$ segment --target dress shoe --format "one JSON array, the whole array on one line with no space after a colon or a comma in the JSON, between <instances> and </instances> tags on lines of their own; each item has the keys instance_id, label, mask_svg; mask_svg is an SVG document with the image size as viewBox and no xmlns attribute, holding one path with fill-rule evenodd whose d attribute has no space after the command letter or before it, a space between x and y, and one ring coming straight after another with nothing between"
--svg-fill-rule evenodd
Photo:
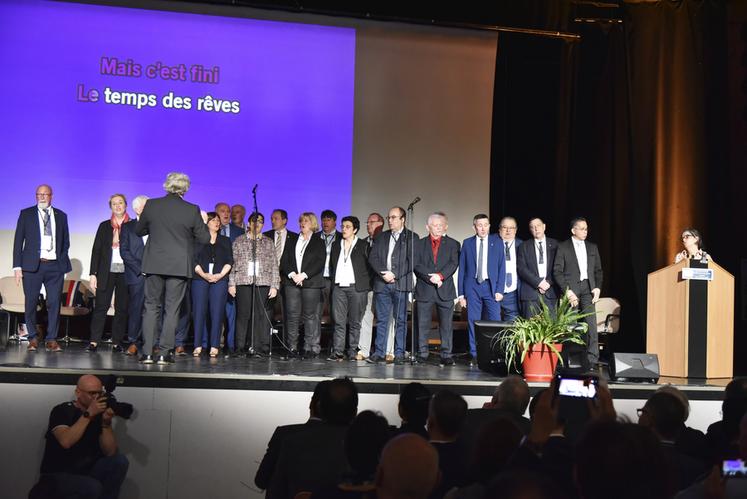
<instances>
[{"instance_id":1,"label":"dress shoe","mask_svg":"<svg viewBox=\"0 0 747 499\"><path fill-rule=\"evenodd\" d=\"M174 358L172 354L166 354L164 355L158 355L156 362L159 365L165 365L174 364L175 362Z\"/></svg>"},{"instance_id":2,"label":"dress shoe","mask_svg":"<svg viewBox=\"0 0 747 499\"><path fill-rule=\"evenodd\" d=\"M295 359L299 357L298 351L296 350L291 350L289 351L284 352L280 355L281 360L291 360Z\"/></svg>"},{"instance_id":3,"label":"dress shoe","mask_svg":"<svg viewBox=\"0 0 747 499\"><path fill-rule=\"evenodd\" d=\"M393 360L393 364L396 365L403 365L405 364L405 360L404 356L395 356Z\"/></svg>"},{"instance_id":4,"label":"dress shoe","mask_svg":"<svg viewBox=\"0 0 747 499\"><path fill-rule=\"evenodd\" d=\"M90 343L86 346L85 350L86 352L91 353L95 353L97 350L97 344L91 343Z\"/></svg>"},{"instance_id":5,"label":"dress shoe","mask_svg":"<svg viewBox=\"0 0 747 499\"><path fill-rule=\"evenodd\" d=\"M336 353L334 352L330 354L330 356L325 360L330 361L340 362L345 359L342 353Z\"/></svg>"},{"instance_id":6,"label":"dress shoe","mask_svg":"<svg viewBox=\"0 0 747 499\"><path fill-rule=\"evenodd\" d=\"M366 363L373 364L380 364L385 363L385 358L379 355L372 355L365 359Z\"/></svg>"},{"instance_id":7,"label":"dress shoe","mask_svg":"<svg viewBox=\"0 0 747 499\"><path fill-rule=\"evenodd\" d=\"M148 354L144 354L139 357L138 362L145 364L152 364L155 362L154 357L153 355Z\"/></svg>"},{"instance_id":8,"label":"dress shoe","mask_svg":"<svg viewBox=\"0 0 747 499\"><path fill-rule=\"evenodd\" d=\"M303 359L306 360L315 360L319 359L319 353L316 353L312 351L305 351L303 355Z\"/></svg>"},{"instance_id":9,"label":"dress shoe","mask_svg":"<svg viewBox=\"0 0 747 499\"><path fill-rule=\"evenodd\" d=\"M477 360L476 356L469 355L467 360L468 362L468 366L471 367L477 367Z\"/></svg>"},{"instance_id":10,"label":"dress shoe","mask_svg":"<svg viewBox=\"0 0 747 499\"><path fill-rule=\"evenodd\" d=\"M138 351L137 345L133 343L127 348L126 354L129 356L132 356L137 355Z\"/></svg>"},{"instance_id":11,"label":"dress shoe","mask_svg":"<svg viewBox=\"0 0 747 499\"><path fill-rule=\"evenodd\" d=\"M45 350L49 352L57 353L62 352L62 349L58 342L54 340L50 341L45 342Z\"/></svg>"},{"instance_id":12,"label":"dress shoe","mask_svg":"<svg viewBox=\"0 0 747 499\"><path fill-rule=\"evenodd\" d=\"M125 350L122 345L118 344L116 344L112 346L112 353L124 353L125 351Z\"/></svg>"},{"instance_id":13,"label":"dress shoe","mask_svg":"<svg viewBox=\"0 0 747 499\"><path fill-rule=\"evenodd\" d=\"M177 346L175 351L175 355L178 356L186 356L186 352L184 347L182 346Z\"/></svg>"},{"instance_id":14,"label":"dress shoe","mask_svg":"<svg viewBox=\"0 0 747 499\"><path fill-rule=\"evenodd\" d=\"M35 338L28 341L27 352L36 352L38 349L38 340Z\"/></svg>"},{"instance_id":15,"label":"dress shoe","mask_svg":"<svg viewBox=\"0 0 747 499\"><path fill-rule=\"evenodd\" d=\"M440 366L454 366L455 364L454 360L450 357L446 357L448 358L441 358L440 362Z\"/></svg>"},{"instance_id":16,"label":"dress shoe","mask_svg":"<svg viewBox=\"0 0 747 499\"><path fill-rule=\"evenodd\" d=\"M428 363L428 357L426 356L418 356L413 359L413 363L416 364L420 365L424 365Z\"/></svg>"}]
</instances>

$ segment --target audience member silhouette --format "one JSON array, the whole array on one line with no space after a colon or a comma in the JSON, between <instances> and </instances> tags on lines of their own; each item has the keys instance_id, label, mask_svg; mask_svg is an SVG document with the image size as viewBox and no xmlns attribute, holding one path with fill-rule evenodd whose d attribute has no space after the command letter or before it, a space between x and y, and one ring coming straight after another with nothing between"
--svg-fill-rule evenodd
<instances>
[{"instance_id":1,"label":"audience member silhouette","mask_svg":"<svg viewBox=\"0 0 747 499\"><path fill-rule=\"evenodd\" d=\"M427 499L440 480L439 461L439 455L435 448L424 439L416 434L409 433L396 436L386 444L382 452L375 478L377 499Z\"/></svg>"}]
</instances>

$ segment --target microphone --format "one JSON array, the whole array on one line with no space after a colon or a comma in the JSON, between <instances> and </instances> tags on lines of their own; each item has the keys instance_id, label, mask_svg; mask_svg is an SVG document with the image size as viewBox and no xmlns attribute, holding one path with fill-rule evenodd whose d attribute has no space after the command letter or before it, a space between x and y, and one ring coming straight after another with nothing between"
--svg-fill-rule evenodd
<instances>
[{"instance_id":1,"label":"microphone","mask_svg":"<svg viewBox=\"0 0 747 499\"><path fill-rule=\"evenodd\" d=\"M257 185L256 183L252 190L252 194L256 194L256 191L258 187L258 183Z\"/></svg>"},{"instance_id":2,"label":"microphone","mask_svg":"<svg viewBox=\"0 0 747 499\"><path fill-rule=\"evenodd\" d=\"M421 198L418 196L416 196L414 200L408 205L408 209L412 209L414 206L416 204L421 201Z\"/></svg>"}]
</instances>

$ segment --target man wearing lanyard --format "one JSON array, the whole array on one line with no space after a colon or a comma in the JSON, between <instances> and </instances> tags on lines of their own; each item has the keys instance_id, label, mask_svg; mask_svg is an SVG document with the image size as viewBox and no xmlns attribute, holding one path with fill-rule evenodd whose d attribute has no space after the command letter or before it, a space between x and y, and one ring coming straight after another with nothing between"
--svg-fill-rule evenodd
<instances>
[{"instance_id":1,"label":"man wearing lanyard","mask_svg":"<svg viewBox=\"0 0 747 499\"><path fill-rule=\"evenodd\" d=\"M501 320L508 322L515 320L519 315L519 302L518 298L521 285L518 275L517 262L517 251L523 240L516 238L517 228L517 221L512 217L505 217L500 221L499 230L499 236L502 241L505 258L505 283L503 299L500 303L501 313Z\"/></svg>"},{"instance_id":2,"label":"man wearing lanyard","mask_svg":"<svg viewBox=\"0 0 747 499\"><path fill-rule=\"evenodd\" d=\"M326 255L325 264L323 273L324 281L324 286L321 291L319 307L319 317L323 319L323 314L326 306L329 316L330 325L334 327L334 315L332 311L332 302L333 298L331 297L333 288L332 276L330 276L330 257L333 245L342 239L342 235L336 228L337 214L331 210L323 210L321 214L321 221L322 229L319 236L325 243Z\"/></svg>"},{"instance_id":3,"label":"man wearing lanyard","mask_svg":"<svg viewBox=\"0 0 747 499\"><path fill-rule=\"evenodd\" d=\"M23 284L25 299L25 318L29 337L28 352L35 352L38 347L36 312L38 299L42 284L46 290L46 302L48 314L48 327L45 346L47 351L58 352L62 350L56 339L58 332L60 304L65 273L72 269L68 254L69 244L69 233L66 213L51 207L53 193L50 186L42 184L36 190L36 205L25 209L20 212L15 233L13 255L13 268L17 285Z\"/></svg>"}]
</instances>

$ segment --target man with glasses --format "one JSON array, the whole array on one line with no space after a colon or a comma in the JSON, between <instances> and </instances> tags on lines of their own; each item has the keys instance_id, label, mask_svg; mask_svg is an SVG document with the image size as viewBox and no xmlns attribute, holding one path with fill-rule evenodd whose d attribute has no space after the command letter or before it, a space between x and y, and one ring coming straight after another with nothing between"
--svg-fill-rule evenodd
<instances>
[{"instance_id":1,"label":"man with glasses","mask_svg":"<svg viewBox=\"0 0 747 499\"><path fill-rule=\"evenodd\" d=\"M48 326L45 346L47 351L56 352L63 351L57 341L61 297L65 273L72 270L68 252L70 243L67 216L63 211L52 207L52 187L42 184L36 188L36 205L22 210L19 216L15 233L13 252L13 268L17 285L23 284L25 300L25 318L29 340L27 351L36 352L39 344L36 316L37 304L42 285L46 288L46 305L48 313Z\"/></svg>"},{"instance_id":2,"label":"man with glasses","mask_svg":"<svg viewBox=\"0 0 747 499\"><path fill-rule=\"evenodd\" d=\"M499 236L502 242L505 260L505 282L503 295L503 299L500 303L501 313L501 320L508 322L514 321L519 315L519 298L521 283L518 276L517 259L517 251L522 243L521 239L516 238L517 228L517 222L515 218L511 217L505 217L500 221L499 228Z\"/></svg>"},{"instance_id":3,"label":"man with glasses","mask_svg":"<svg viewBox=\"0 0 747 499\"><path fill-rule=\"evenodd\" d=\"M117 453L118 447L112 424L114 412L108 407L100 378L92 375L83 375L78 380L73 401L60 404L53 408L50 415L44 454L41 466L41 479L38 488L48 492L51 497L117 498L128 469L129 463L126 457Z\"/></svg>"},{"instance_id":4,"label":"man with glasses","mask_svg":"<svg viewBox=\"0 0 747 499\"><path fill-rule=\"evenodd\" d=\"M599 252L595 244L587 241L588 231L588 225L586 219L578 217L571 221L571 238L559 244L553 267L553 276L562 293L565 293L573 307L579 308L583 313L592 313L585 319L589 327L586 337L587 362L593 367L598 363L599 358L598 337L596 323L597 322L595 304L599 300L602 284L603 274Z\"/></svg>"},{"instance_id":5,"label":"man with glasses","mask_svg":"<svg viewBox=\"0 0 747 499\"><path fill-rule=\"evenodd\" d=\"M407 294L413 290L412 262L410 260L410 247L419 239L419 235L405 228L406 214L404 209L398 206L390 209L387 218L389 229L376 238L369 254L369 263L373 272L374 304L376 311L376 331L375 348L373 354L366 360L370 363L384 363L389 317L395 317L395 364L404 364L404 359L407 319Z\"/></svg>"}]
</instances>

